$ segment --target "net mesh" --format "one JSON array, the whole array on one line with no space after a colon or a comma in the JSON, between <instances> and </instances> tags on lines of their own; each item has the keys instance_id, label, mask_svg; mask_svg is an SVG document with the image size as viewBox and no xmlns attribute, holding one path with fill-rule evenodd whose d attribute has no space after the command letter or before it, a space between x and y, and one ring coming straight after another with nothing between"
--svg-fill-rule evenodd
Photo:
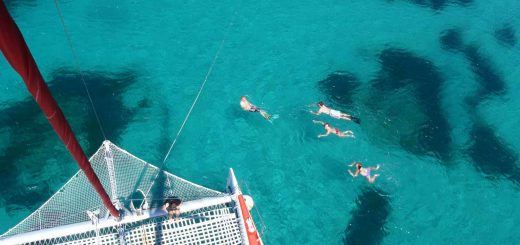
<instances>
[{"instance_id":1,"label":"net mesh","mask_svg":"<svg viewBox=\"0 0 520 245\"><path fill-rule=\"evenodd\" d=\"M164 217L153 218L141 221L124 224L124 244L185 244L189 245L212 244L243 244L241 237L237 218L232 207L228 205L223 204L203 208L186 214L178 220L169 220ZM26 243L20 242L20 244L109 244L121 244L121 227L108 227L97 231L91 231L64 236L41 240L36 243Z\"/></svg>"},{"instance_id":2,"label":"net mesh","mask_svg":"<svg viewBox=\"0 0 520 245\"><path fill-rule=\"evenodd\" d=\"M106 140L90 159L93 168L113 202L119 202L121 206L127 207L137 192L148 193L146 199L151 206L159 206L166 197L175 196L184 201L189 201L209 197L225 196L226 194L203 187L161 170L156 167L136 157ZM74 176L45 203L25 219L2 235L0 238L42 229L51 228L71 224L90 221L87 211L99 211L99 217L106 217L109 213L82 171L78 171Z\"/></svg>"}]
</instances>

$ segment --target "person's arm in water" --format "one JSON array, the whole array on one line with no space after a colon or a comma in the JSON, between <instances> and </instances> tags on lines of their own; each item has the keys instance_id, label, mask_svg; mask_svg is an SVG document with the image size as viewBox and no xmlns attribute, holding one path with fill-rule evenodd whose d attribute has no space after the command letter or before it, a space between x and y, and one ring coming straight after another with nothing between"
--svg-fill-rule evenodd
<instances>
[{"instance_id":1,"label":"person's arm in water","mask_svg":"<svg viewBox=\"0 0 520 245\"><path fill-rule=\"evenodd\" d=\"M320 115L322 112L320 107L316 112L315 112L311 110L310 113L314 114L315 115Z\"/></svg>"},{"instance_id":2,"label":"person's arm in water","mask_svg":"<svg viewBox=\"0 0 520 245\"><path fill-rule=\"evenodd\" d=\"M375 166L377 167L370 167L370 169L374 170L378 170L380 167L379 163L378 165Z\"/></svg>"},{"instance_id":3,"label":"person's arm in water","mask_svg":"<svg viewBox=\"0 0 520 245\"><path fill-rule=\"evenodd\" d=\"M357 176L359 172L359 170L356 170L355 173L352 173L350 169L348 169L349 174L353 177L357 177Z\"/></svg>"},{"instance_id":4,"label":"person's arm in water","mask_svg":"<svg viewBox=\"0 0 520 245\"><path fill-rule=\"evenodd\" d=\"M327 132L324 134L319 134L317 137L319 138L328 136L330 133L330 132L328 129Z\"/></svg>"},{"instance_id":5,"label":"person's arm in water","mask_svg":"<svg viewBox=\"0 0 520 245\"><path fill-rule=\"evenodd\" d=\"M313 123L318 124L324 125L325 123L321 121L315 120L313 120Z\"/></svg>"}]
</instances>

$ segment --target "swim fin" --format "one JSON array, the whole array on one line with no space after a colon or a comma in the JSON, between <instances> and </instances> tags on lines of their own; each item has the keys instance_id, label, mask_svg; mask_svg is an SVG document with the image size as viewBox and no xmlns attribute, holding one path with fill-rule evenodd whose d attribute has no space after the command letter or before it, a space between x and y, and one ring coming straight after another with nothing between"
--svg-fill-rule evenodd
<instances>
[{"instance_id":1,"label":"swim fin","mask_svg":"<svg viewBox=\"0 0 520 245\"><path fill-rule=\"evenodd\" d=\"M352 116L351 115L351 120L356 123L358 124L362 123L361 122L360 118L359 118Z\"/></svg>"}]
</instances>

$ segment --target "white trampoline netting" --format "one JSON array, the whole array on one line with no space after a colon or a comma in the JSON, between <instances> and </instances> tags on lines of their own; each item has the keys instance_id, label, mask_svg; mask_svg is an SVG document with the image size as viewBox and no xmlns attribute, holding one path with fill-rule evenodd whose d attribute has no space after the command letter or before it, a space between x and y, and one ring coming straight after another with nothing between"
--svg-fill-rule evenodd
<instances>
[{"instance_id":1,"label":"white trampoline netting","mask_svg":"<svg viewBox=\"0 0 520 245\"><path fill-rule=\"evenodd\" d=\"M62 234L56 233L55 237L29 242L31 244L54 244L58 243L67 244L118 244L122 243L139 244L241 244L242 240L235 205L230 201L194 208L177 220L169 220L164 216L156 216L145 219L136 219L131 221L89 230L74 234ZM106 140L90 160L92 166L112 201L121 209L135 211L143 201L144 196L149 210L158 207L163 203L165 198L174 196L186 202L210 198L229 197L230 194L215 191L190 182L166 172L136 157ZM22 234L49 229L57 229L64 226L88 222L93 222L88 213L93 211L99 219L111 219L96 192L86 178L82 171L78 171L72 178L45 203L25 219L2 235L0 239L8 238Z\"/></svg>"}]
</instances>

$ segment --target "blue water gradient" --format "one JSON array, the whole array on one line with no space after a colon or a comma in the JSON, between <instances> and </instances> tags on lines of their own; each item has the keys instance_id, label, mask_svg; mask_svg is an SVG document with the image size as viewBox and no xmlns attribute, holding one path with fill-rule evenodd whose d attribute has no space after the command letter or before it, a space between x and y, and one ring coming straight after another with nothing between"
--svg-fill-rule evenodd
<instances>
[{"instance_id":1,"label":"blue water gradient","mask_svg":"<svg viewBox=\"0 0 520 245\"><path fill-rule=\"evenodd\" d=\"M451 0L251 1L243 0L208 1L61 1L61 7L84 75L108 139L147 161L159 165L192 102L222 39L226 40L204 91L166 165L167 170L192 181L214 189L223 190L228 167L233 167L242 185L253 197L262 219L255 213L257 225L266 228L263 239L268 244L517 244L520 240L519 224L520 150L520 83L515 82L520 72L520 53L517 39L520 22L519 1ZM0 59L0 230L5 231L36 209L75 173L78 169L27 92L22 82L4 60ZM103 139L80 82L80 78L53 2L40 0L11 0L5 2L22 31L43 74L87 153L92 154ZM362 118L360 125L308 113L319 100ZM360 178L352 179L347 172L347 163L360 160L369 165L381 164L380 176L373 185ZM352 130L357 138L316 137L324 128L312 123L313 119L326 121L343 130ZM269 123L256 114L243 112L238 105L241 95L280 118ZM231 21L232 25L227 37L224 32Z\"/></svg>"}]
</instances>

